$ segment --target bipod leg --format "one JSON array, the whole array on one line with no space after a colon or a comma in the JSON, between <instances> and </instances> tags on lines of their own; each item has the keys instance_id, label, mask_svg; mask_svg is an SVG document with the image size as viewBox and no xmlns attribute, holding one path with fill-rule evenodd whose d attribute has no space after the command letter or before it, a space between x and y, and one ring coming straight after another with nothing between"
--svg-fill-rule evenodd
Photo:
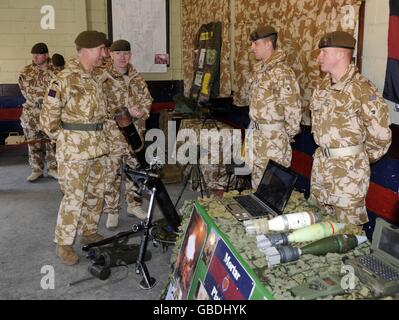
<instances>
[{"instance_id":1,"label":"bipod leg","mask_svg":"<svg viewBox=\"0 0 399 320\"><path fill-rule=\"evenodd\" d=\"M153 227L152 222L152 218L154 203L156 188L153 187L146 221L144 228L144 234L141 241L139 254L138 259L136 263L136 274L140 274L144 277L140 283L140 287L143 289L148 290L154 287L156 283L156 280L150 276L148 269L144 261L145 256L152 227Z\"/></svg>"}]
</instances>

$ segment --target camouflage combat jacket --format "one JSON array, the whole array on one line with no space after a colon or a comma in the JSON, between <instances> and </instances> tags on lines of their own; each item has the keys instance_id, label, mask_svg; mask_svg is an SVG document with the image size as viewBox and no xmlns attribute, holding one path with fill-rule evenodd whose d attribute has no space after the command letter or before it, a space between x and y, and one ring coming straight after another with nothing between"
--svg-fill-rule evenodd
<instances>
[{"instance_id":1,"label":"camouflage combat jacket","mask_svg":"<svg viewBox=\"0 0 399 320\"><path fill-rule=\"evenodd\" d=\"M62 128L62 122L76 124L103 124L106 118L106 102L104 94L101 88L101 79L93 74L88 74L77 59L71 59L68 63L67 67L63 70L52 80L40 114L40 122L44 130L49 137L57 142L57 161L72 161L92 159L109 153L109 149L104 130L94 131L87 131L67 130Z\"/></svg>"},{"instance_id":2,"label":"camouflage combat jacket","mask_svg":"<svg viewBox=\"0 0 399 320\"><path fill-rule=\"evenodd\" d=\"M319 147L315 152L312 172L312 188L321 202L342 207L352 207L353 204L366 196L369 184L370 168L368 163L378 160L387 152L391 142L391 135L389 113L388 107L383 98L372 83L360 74L355 66L351 63L346 73L336 84L332 84L330 74L326 76L314 91L310 107L312 115L312 132L316 143L323 148L340 148L359 145L363 145L364 151L359 154L340 157L329 157L323 154Z\"/></svg>"},{"instance_id":3,"label":"camouflage combat jacket","mask_svg":"<svg viewBox=\"0 0 399 320\"><path fill-rule=\"evenodd\" d=\"M29 127L33 129L39 129L39 118L41 106L51 80L56 72L56 67L49 61L46 69L41 69L37 66L33 64L26 66L21 73L19 77L18 82L21 92L26 101L23 105L23 109L21 117L21 125L24 127Z\"/></svg>"},{"instance_id":4,"label":"camouflage combat jacket","mask_svg":"<svg viewBox=\"0 0 399 320\"><path fill-rule=\"evenodd\" d=\"M149 117L153 99L150 94L146 83L141 76L133 66L129 64L126 80L113 66L113 64L108 64L105 73L105 80L103 84L103 89L107 98L107 119L105 128L110 146L110 153L116 155L124 155L129 154L129 148L125 138L115 122L114 118L116 114L122 111L127 107L138 106L143 115L140 119L135 119L135 124L136 128L140 134L142 139L144 139L145 125L145 120Z\"/></svg>"},{"instance_id":5,"label":"camouflage combat jacket","mask_svg":"<svg viewBox=\"0 0 399 320\"><path fill-rule=\"evenodd\" d=\"M271 125L280 124L284 127L287 135L291 139L300 131L301 112L300 91L299 86L294 73L290 67L285 63L286 57L285 53L280 50L276 50L266 62L260 62L255 66L255 70L253 75L249 82L249 107L250 105L249 115L251 120L261 124Z\"/></svg>"}]
</instances>

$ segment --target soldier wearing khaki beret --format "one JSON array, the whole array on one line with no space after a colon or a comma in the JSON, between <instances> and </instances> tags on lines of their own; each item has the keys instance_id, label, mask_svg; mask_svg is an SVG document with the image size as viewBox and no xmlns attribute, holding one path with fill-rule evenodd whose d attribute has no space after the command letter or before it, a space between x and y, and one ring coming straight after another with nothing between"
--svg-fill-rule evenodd
<instances>
[{"instance_id":1,"label":"soldier wearing khaki beret","mask_svg":"<svg viewBox=\"0 0 399 320\"><path fill-rule=\"evenodd\" d=\"M381 158L387 151L391 142L391 133L388 107L375 86L361 74L352 62L352 57L356 42L351 34L341 31L324 34L319 43L320 52L317 58L321 69L326 74L315 90L311 102L310 108L312 116L312 130L315 141L319 147L315 152L311 178L311 199L320 206L335 214L341 222L360 226L368 222L368 217L365 202L370 180L370 162L374 162Z\"/></svg>"},{"instance_id":2,"label":"soldier wearing khaki beret","mask_svg":"<svg viewBox=\"0 0 399 320\"><path fill-rule=\"evenodd\" d=\"M104 239L97 232L104 199L105 179L105 170L108 164L107 155L109 151L107 140L103 128L106 115L106 102L102 89L101 78L94 72L95 68L101 65L104 55L105 37L96 31L84 31L77 36L75 42L79 57L70 60L65 68L52 80L41 112L40 119L42 126L51 139L57 143L57 156L60 187L64 195L60 205L55 233L56 253L63 264L72 265L78 263L79 259L73 248L74 242L77 234L81 235L80 243L86 244Z\"/></svg>"},{"instance_id":3,"label":"soldier wearing khaki beret","mask_svg":"<svg viewBox=\"0 0 399 320\"><path fill-rule=\"evenodd\" d=\"M252 187L256 189L260 182L269 159L273 160L286 167L291 167L292 152L290 144L293 138L300 130L301 111L300 90L293 70L287 65L285 52L277 48L277 31L271 26L261 26L250 34L251 50L259 62L255 66L253 74L249 82L249 116L251 121L249 129L251 129L253 141ZM250 147L247 139L246 145Z\"/></svg>"}]
</instances>

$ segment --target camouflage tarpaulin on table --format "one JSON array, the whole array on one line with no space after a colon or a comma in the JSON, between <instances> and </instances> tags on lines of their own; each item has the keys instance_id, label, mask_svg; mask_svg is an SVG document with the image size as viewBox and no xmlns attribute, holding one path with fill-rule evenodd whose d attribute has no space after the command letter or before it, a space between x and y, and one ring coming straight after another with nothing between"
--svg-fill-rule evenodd
<instances>
[{"instance_id":1,"label":"camouflage tarpaulin on table","mask_svg":"<svg viewBox=\"0 0 399 320\"><path fill-rule=\"evenodd\" d=\"M255 236L247 236L243 224L238 222L215 197L198 200L203 207L233 244L235 248L260 278L263 282L267 290L273 293L275 299L298 299L291 294L290 289L298 285L308 282L315 277L329 273L340 273L343 265L342 260L344 255L350 258L370 253L370 243L368 242L345 254L330 253L325 256L303 255L296 261L275 266L269 270L264 254L258 250ZM347 294L332 296L328 296L321 299L329 300L375 299L369 287L360 282L356 276L355 281L355 289L349 290ZM285 209L285 213L305 211L312 212L317 211L317 208L313 206L305 199L302 194L294 191ZM185 229L191 214L194 201L184 203L181 211L183 218L182 225L180 229L182 233ZM340 232L348 234L358 234L358 228L347 227ZM171 260L172 266L176 260L179 247L179 240L174 250ZM323 221L335 221L332 217L323 212ZM225 194L225 197L230 197L237 194L236 191ZM383 299L391 299L394 297L386 297Z\"/></svg>"}]
</instances>

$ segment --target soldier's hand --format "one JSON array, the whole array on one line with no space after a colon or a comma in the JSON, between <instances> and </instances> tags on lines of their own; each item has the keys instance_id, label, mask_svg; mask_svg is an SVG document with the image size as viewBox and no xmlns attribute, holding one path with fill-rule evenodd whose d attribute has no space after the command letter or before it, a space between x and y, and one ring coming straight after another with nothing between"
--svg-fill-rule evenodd
<instances>
[{"instance_id":1,"label":"soldier's hand","mask_svg":"<svg viewBox=\"0 0 399 320\"><path fill-rule=\"evenodd\" d=\"M129 107L128 110L132 117L137 118L139 118L143 116L143 113L139 110L138 106L131 106L133 107Z\"/></svg>"}]
</instances>

